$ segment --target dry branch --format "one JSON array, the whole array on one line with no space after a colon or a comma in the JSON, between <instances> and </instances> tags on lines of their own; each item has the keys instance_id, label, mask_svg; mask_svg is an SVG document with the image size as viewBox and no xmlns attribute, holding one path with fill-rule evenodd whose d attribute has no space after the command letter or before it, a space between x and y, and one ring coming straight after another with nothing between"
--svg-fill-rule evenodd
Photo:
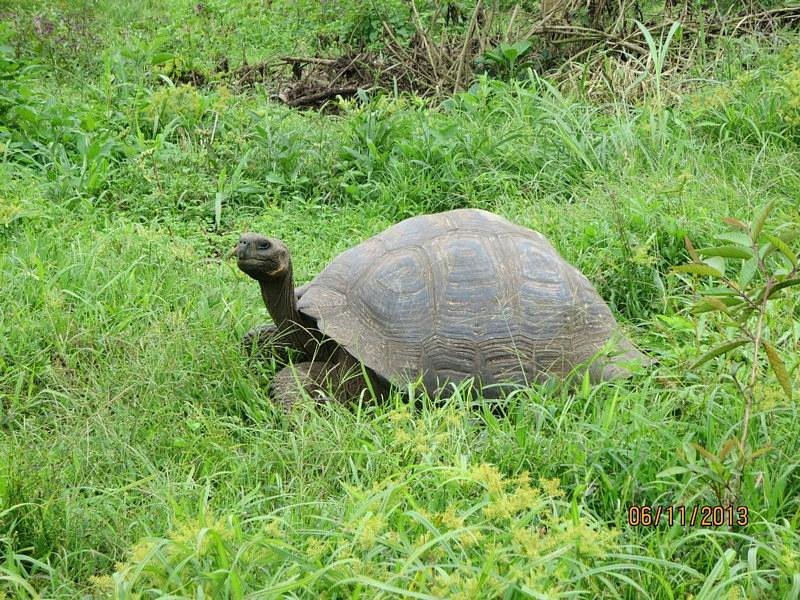
<instances>
[{"instance_id":1,"label":"dry branch","mask_svg":"<svg viewBox=\"0 0 800 600\"><path fill-rule=\"evenodd\" d=\"M290 98L283 92L277 96L288 106L294 107L313 106L325 101L329 100L338 96L349 97L354 95L359 91L359 86L350 86L346 87L338 87L330 88L314 93L309 94L295 98Z\"/></svg>"},{"instance_id":2,"label":"dry branch","mask_svg":"<svg viewBox=\"0 0 800 600\"><path fill-rule=\"evenodd\" d=\"M649 21L639 12L637 0L550 0L541 4L542 13L525 12L517 3L504 21L482 0L478 0L469 16L459 13L460 30L451 23L451 4L443 0L436 0L430 17L423 18L413 0L408 0L409 15L415 31L409 40L401 40L389 24L383 21L384 47L380 53L356 52L335 58L286 56L274 61L248 65L246 59L238 69L228 70L227 59L216 73L240 88L266 84L280 101L294 107L318 106L337 96L352 97L360 89L381 88L409 91L422 96L442 97L463 90L473 80L476 59L490 47L524 40L534 42L531 54L525 59L536 64L535 68L562 78L592 74L586 88L589 92L605 84L612 93L641 93L648 83L644 77L651 59L647 41L633 19L643 22L654 39L662 38L677 18L682 22L683 39L671 49L668 64L664 65L663 74L679 72L690 62L701 37L708 40L800 24L800 6L754 11L741 8L722 14L711 8L701 13L690 0L665 0L661 21ZM206 86L212 80L187 72L174 74L173 79Z\"/></svg>"}]
</instances>

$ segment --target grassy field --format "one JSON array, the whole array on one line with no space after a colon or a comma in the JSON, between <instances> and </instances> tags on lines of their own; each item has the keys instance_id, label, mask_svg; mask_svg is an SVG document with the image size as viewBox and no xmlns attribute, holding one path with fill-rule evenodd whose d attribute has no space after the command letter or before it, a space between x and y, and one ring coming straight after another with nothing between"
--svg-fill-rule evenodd
<instances>
[{"instance_id":1,"label":"grassy field","mask_svg":"<svg viewBox=\"0 0 800 600\"><path fill-rule=\"evenodd\" d=\"M681 74L660 77L656 60L635 98L598 98L530 72L508 82L481 76L468 90L438 101L388 93L340 102L335 114L294 110L275 101L259 86L241 89L214 75L222 58L233 66L289 54L306 55L373 32L369 3L297 1L0 1L0 598L311 598L436 597L461 598L800 598L800 426L797 403L787 397L800 381L800 307L796 288L787 287L770 303L758 330L768 343L756 358L745 346L689 369L696 356L737 335L721 311L693 314L687 310L706 281L670 269L691 260L684 238L700 249L738 241L725 217L737 218L751 234L764 205L773 204L762 231L773 234L769 267L789 273L800 215L800 40L793 32L731 38ZM553 384L525 389L495 407L465 387L443 400L400 391L382 405L303 408L288 417L271 406L267 387L277 364L246 365L238 345L243 333L267 319L256 287L226 256L242 230L280 236L293 250L295 277L307 282L337 253L408 216L459 207L484 207L541 232L591 279L632 337L658 363L630 380L568 390ZM747 524L630 526L629 506L718 506L727 485L748 510ZM203 72L208 86L175 84L176 72ZM728 273L746 286L751 284L729 256ZM403 3L387 3L385 10L399 20ZM751 411L746 439L738 443L746 410Z\"/></svg>"}]
</instances>

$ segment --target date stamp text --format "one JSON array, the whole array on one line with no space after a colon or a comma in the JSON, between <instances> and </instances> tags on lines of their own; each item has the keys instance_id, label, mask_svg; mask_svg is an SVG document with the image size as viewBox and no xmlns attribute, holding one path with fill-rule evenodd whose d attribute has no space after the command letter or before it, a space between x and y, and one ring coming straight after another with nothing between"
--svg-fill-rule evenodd
<instances>
[{"instance_id":1,"label":"date stamp text","mask_svg":"<svg viewBox=\"0 0 800 600\"><path fill-rule=\"evenodd\" d=\"M747 506L702 505L698 506L658 506L632 505L627 508L627 524L632 527L656 527L663 525L670 527L677 524L683 527L711 527L736 526L747 526L749 522L749 510Z\"/></svg>"}]
</instances>

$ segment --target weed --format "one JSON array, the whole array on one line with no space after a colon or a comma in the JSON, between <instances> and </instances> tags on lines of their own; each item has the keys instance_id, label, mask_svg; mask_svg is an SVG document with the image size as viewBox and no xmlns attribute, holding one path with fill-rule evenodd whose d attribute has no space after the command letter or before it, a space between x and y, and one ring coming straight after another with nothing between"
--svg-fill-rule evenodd
<instances>
[{"instance_id":1,"label":"weed","mask_svg":"<svg viewBox=\"0 0 800 600\"><path fill-rule=\"evenodd\" d=\"M762 379L761 352L766 356L766 360L786 398L791 402L793 394L789 371L767 326L769 313L775 303L786 297L784 291L800 284L797 253L789 245L800 236L800 229L787 222L773 229L767 227L767 220L775 204L769 203L760 209L750 224L731 218L724 219L734 231L716 236L725 244L696 250L687 238L686 243L693 262L673 270L711 278L715 284L696 292L700 300L691 308L694 315L717 314L716 335L724 340L701 355L693 364L694 369L715 358L749 351L745 360L735 360L726 378L735 384L743 403L742 419L738 434L721 441L719 453L715 454L696 444L696 449L708 464L704 468L694 465L691 469L711 486L719 502L729 506L738 502L741 492L741 479L754 459L770 450L768 445L754 450L749 439L752 415L757 406L756 384ZM730 263L739 262L738 268L730 269ZM728 276L729 269L734 271L734 276ZM743 376L740 371L750 371Z\"/></svg>"}]
</instances>

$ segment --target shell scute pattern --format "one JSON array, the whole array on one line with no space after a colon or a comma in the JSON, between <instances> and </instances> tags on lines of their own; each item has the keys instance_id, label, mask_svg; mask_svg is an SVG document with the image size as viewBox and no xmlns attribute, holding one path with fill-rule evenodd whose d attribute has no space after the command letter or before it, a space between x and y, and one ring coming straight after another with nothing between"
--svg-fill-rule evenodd
<instances>
[{"instance_id":1,"label":"shell scute pattern","mask_svg":"<svg viewBox=\"0 0 800 600\"><path fill-rule=\"evenodd\" d=\"M475 375L484 386L508 382L523 383L541 379L548 374L563 375L592 356L617 334L617 324L607 306L584 276L562 258L542 235L511 223L495 214L473 209L459 210L407 219L336 257L313 281L301 299L299 309L317 320L318 327L377 373L396 384L423 377L424 386L432 392L446 381L456 382ZM592 371L594 380L617 375L616 367L604 372L603 365ZM622 337L619 346L629 357L642 356Z\"/></svg>"}]
</instances>

